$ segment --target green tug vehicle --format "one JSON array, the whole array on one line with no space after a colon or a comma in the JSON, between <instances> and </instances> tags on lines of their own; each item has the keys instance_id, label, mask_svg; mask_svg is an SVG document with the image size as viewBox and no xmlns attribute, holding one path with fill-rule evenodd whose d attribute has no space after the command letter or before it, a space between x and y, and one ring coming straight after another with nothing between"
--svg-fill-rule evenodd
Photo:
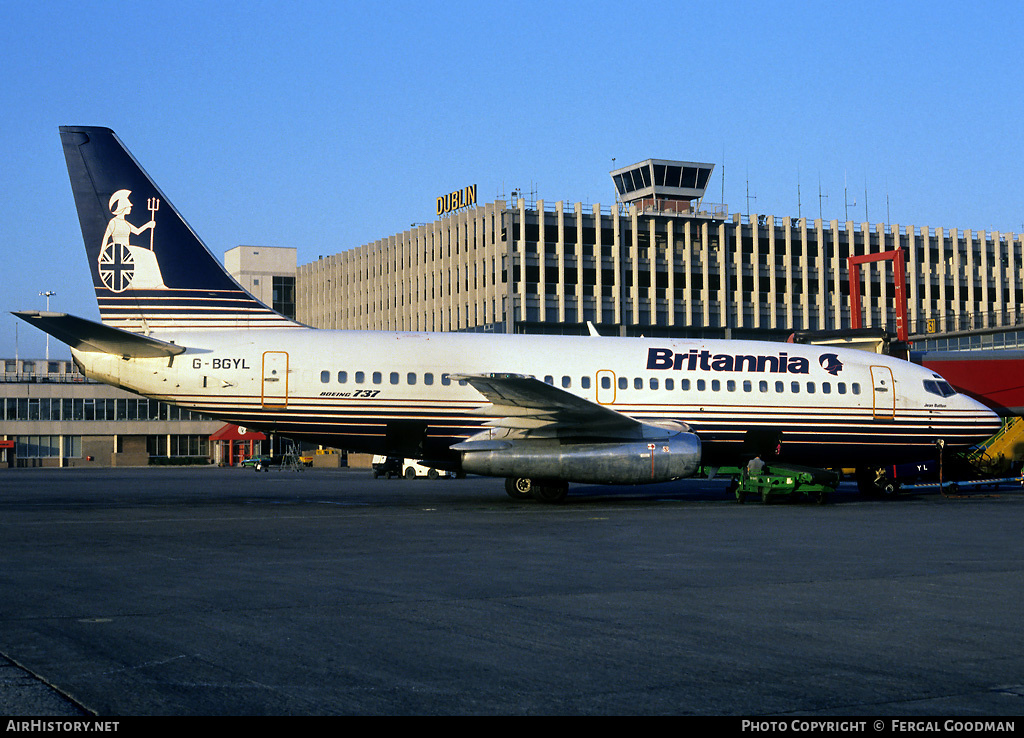
<instances>
[{"instance_id":1,"label":"green tug vehicle","mask_svg":"<svg viewBox=\"0 0 1024 738\"><path fill-rule=\"evenodd\" d=\"M809 500L823 505L839 484L840 474L831 470L791 465L767 464L762 462L760 465L753 463L747 467L719 468L716 473L720 475L731 475L733 480L727 488L734 493L738 502L743 503L749 498L759 498L764 505L775 502Z\"/></svg>"}]
</instances>

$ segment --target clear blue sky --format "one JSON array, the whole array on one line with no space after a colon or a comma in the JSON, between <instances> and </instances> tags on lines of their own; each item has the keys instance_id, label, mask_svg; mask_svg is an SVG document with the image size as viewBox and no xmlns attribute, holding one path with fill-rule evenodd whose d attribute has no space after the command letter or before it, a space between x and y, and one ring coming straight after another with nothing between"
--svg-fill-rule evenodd
<instances>
[{"instance_id":1,"label":"clear blue sky","mask_svg":"<svg viewBox=\"0 0 1024 738\"><path fill-rule=\"evenodd\" d=\"M98 318L57 130L60 124L112 127L218 257L238 244L296 246L301 264L433 220L435 196L476 182L480 201L531 185L547 201L614 202L609 170L651 157L715 162L708 200L721 200L723 162L725 201L733 212L745 212L748 178L752 212L796 216L798 183L803 215L818 217L820 180L824 218L843 218L845 180L854 220L871 222L1024 231L1024 75L1021 62L1024 12L1019 2L742 3L369 2L117 3L90 2L4 3L0 7L0 120L7 150L0 166L0 230L6 262L0 272L0 357L15 354L15 310L44 308L43 290L57 291L50 309ZM43 335L22 323L16 332L21 357L43 356ZM68 356L66 348L51 341L51 356Z\"/></svg>"}]
</instances>

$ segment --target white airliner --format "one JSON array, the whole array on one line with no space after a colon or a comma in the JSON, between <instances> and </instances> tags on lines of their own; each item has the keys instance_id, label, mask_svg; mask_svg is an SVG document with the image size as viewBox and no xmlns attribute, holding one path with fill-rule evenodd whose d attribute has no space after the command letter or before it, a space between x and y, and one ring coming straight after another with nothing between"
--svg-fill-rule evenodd
<instances>
[{"instance_id":1,"label":"white airliner","mask_svg":"<svg viewBox=\"0 0 1024 738\"><path fill-rule=\"evenodd\" d=\"M560 501L570 482L632 484L667 481L694 475L700 467L736 466L757 455L768 461L823 467L855 467L934 457L937 440L949 447L973 446L1000 428L999 417L928 370L894 358L854 350L752 341L346 331L313 329L283 317L254 298L229 276L111 130L103 128L61 127L60 132L103 324L64 314L34 311L14 313L70 345L77 365L89 377L236 424L348 450L421 459L435 467L504 478L511 496Z\"/></svg>"}]
</instances>

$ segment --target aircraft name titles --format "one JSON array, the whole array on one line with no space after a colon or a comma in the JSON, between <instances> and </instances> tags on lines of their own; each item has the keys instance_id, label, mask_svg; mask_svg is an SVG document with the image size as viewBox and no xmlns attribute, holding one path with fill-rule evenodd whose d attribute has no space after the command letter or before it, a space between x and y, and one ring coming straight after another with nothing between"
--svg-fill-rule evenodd
<instances>
[{"instance_id":1,"label":"aircraft name titles","mask_svg":"<svg viewBox=\"0 0 1024 738\"><path fill-rule=\"evenodd\" d=\"M692 349L686 354L676 353L666 348L650 348L648 352L647 369L656 370L683 370L694 371L699 369L706 371L735 372L744 371L764 373L809 374L809 362L806 357L788 356L786 352L781 352L777 355L747 355L713 354L707 350Z\"/></svg>"}]
</instances>

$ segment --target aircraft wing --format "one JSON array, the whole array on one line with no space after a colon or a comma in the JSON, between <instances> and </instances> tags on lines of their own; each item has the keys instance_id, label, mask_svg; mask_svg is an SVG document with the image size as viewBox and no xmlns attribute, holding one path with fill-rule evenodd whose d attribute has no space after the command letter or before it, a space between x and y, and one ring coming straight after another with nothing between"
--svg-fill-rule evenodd
<instances>
[{"instance_id":1,"label":"aircraft wing","mask_svg":"<svg viewBox=\"0 0 1024 738\"><path fill-rule=\"evenodd\" d=\"M185 347L119 329L82 318L62 313L39 311L22 311L12 313L75 349L86 351L118 355L127 358L138 358L171 357L185 352Z\"/></svg>"},{"instance_id":2,"label":"aircraft wing","mask_svg":"<svg viewBox=\"0 0 1024 738\"><path fill-rule=\"evenodd\" d=\"M535 378L522 375L493 373L481 375L452 375L453 379L466 381L484 396L491 404L477 409L477 413L495 418L484 425L508 429L520 437L561 437L572 436L603 437L613 439L658 438L687 429L683 424L661 421L654 423L631 417L612 409L552 386Z\"/></svg>"}]
</instances>

